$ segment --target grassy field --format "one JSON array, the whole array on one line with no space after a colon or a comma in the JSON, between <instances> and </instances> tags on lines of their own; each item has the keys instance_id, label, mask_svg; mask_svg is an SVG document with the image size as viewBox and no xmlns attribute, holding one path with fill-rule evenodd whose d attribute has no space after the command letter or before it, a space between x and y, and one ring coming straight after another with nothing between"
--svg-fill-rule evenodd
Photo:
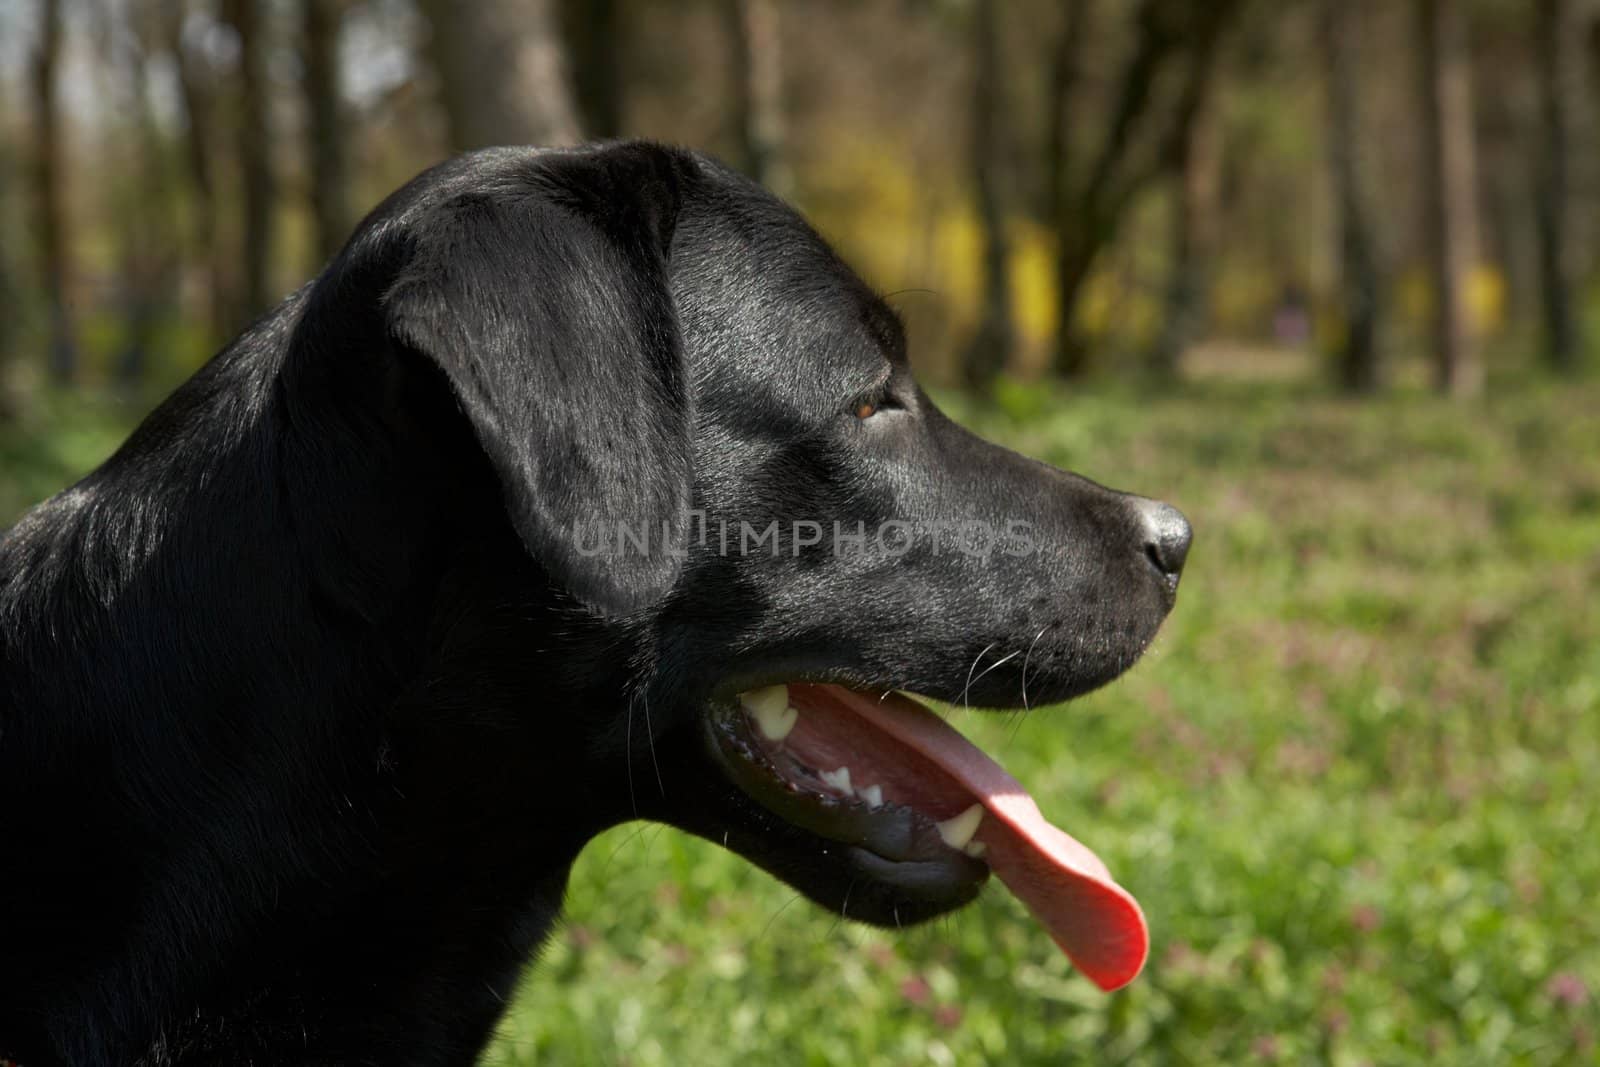
<instances>
[{"instance_id":1,"label":"grassy field","mask_svg":"<svg viewBox=\"0 0 1600 1067\"><path fill-rule=\"evenodd\" d=\"M721 850L659 828L625 827L593 843L573 875L568 916L510 1011L487 1064L806 1065L1223 1063L1572 1064L1600 1061L1600 464L1600 389L1512 389L1465 408L1410 394L1357 405L1291 386L1216 385L1154 400L1108 387L1051 398L1020 392L994 407L959 412L973 426L1022 450L1182 506L1198 530L1178 609L1147 661L1105 693L1021 719L961 713L955 722L1029 784L1048 815L1095 847L1145 906L1155 941L1150 967L1131 989L1107 998L1081 979L999 886L965 913L894 936L838 922ZM0 510L10 516L104 452L122 414L60 412L0 440Z\"/></svg>"}]
</instances>

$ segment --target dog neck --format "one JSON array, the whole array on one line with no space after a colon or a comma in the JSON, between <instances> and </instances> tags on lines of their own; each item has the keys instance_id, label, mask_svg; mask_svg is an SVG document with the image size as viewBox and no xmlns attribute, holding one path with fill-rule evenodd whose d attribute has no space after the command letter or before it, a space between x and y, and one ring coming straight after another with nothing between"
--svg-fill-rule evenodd
<instances>
[{"instance_id":1,"label":"dog neck","mask_svg":"<svg viewBox=\"0 0 1600 1067\"><path fill-rule=\"evenodd\" d=\"M519 918L520 947L505 934L509 976L552 919L567 864L594 832L626 815L573 796L542 796L540 777L570 781L572 759L611 759L606 706L626 699L618 671L574 671L578 657L609 655L581 610L552 590L511 533L491 477L427 376L351 347L352 337L307 335L302 291L250 330L161 406L103 468L32 512L0 541L0 699L6 743L0 746L0 812L44 806L86 813L80 834L60 841L23 841L39 876L0 887L0 911L33 917L34 941L11 952L39 989L57 982L62 1000L131 988L166 990L148 1002L179 1014L207 995L199 966L224 946L255 946L263 982L308 939L347 937L374 961L407 946L317 923L352 900L402 916L415 894L450 912ZM51 957L53 895L89 943L119 946L89 981ZM539 646L528 633L564 633L558 647ZM48 773L63 760L75 761L70 780ZM177 938L178 930L204 932L205 945ZM251 992L214 991L227 1004ZM152 1020L129 1020L129 1039ZM64 780L93 786L68 795ZM449 871L475 872L453 884Z\"/></svg>"}]
</instances>

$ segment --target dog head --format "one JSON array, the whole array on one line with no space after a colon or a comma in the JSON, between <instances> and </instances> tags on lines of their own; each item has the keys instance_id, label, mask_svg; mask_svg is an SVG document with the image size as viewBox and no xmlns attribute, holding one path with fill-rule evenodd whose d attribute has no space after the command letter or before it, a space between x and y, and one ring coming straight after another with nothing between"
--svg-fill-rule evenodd
<instances>
[{"instance_id":1,"label":"dog head","mask_svg":"<svg viewBox=\"0 0 1600 1067\"><path fill-rule=\"evenodd\" d=\"M825 905L871 923L908 924L972 900L992 867L1039 913L1061 944L1105 986L1131 979L1145 951L1136 908L1089 852L1044 822L1018 786L901 690L971 707L1022 708L1064 700L1101 686L1138 660L1172 605L1189 543L1189 526L1172 507L1110 490L980 440L946 419L913 379L899 319L788 206L734 173L698 155L642 143L557 152L494 150L449 163L398 193L368 221L320 287L338 293L340 278L374 270L386 279L376 314L396 351L441 375L490 472L502 513L572 647L583 646L592 702L587 760L627 769L628 801L618 812L668 821L735 849Z\"/></svg>"}]
</instances>

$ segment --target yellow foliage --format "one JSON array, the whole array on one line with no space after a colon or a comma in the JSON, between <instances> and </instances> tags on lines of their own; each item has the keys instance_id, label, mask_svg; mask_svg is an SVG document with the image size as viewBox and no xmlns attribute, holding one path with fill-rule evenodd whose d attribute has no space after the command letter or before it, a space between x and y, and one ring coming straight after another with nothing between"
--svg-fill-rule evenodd
<instances>
[{"instance_id":1,"label":"yellow foliage","mask_svg":"<svg viewBox=\"0 0 1600 1067\"><path fill-rule=\"evenodd\" d=\"M1480 330L1486 333L1496 333L1505 328L1507 316L1507 283L1503 272L1494 266L1479 265L1470 279L1468 297L1474 320Z\"/></svg>"},{"instance_id":2,"label":"yellow foliage","mask_svg":"<svg viewBox=\"0 0 1600 1067\"><path fill-rule=\"evenodd\" d=\"M1015 220L1011 228L1013 241L1012 264L1014 295L1014 309L1019 332L1026 340L1042 346L1048 344L1055 335L1059 316L1055 291L1054 246L1053 236L1043 227L1030 220Z\"/></svg>"},{"instance_id":3,"label":"yellow foliage","mask_svg":"<svg viewBox=\"0 0 1600 1067\"><path fill-rule=\"evenodd\" d=\"M818 158L827 159L827 169L807 174L804 207L816 226L868 281L883 292L925 288L936 293L941 341L953 348L976 329L982 310L982 228L967 188L959 183L936 184L915 173L907 162L877 147L846 138ZM1053 234L1030 218L1013 216L1008 222L1013 309L1020 361L1030 367L1041 363L1057 329ZM1108 322L1116 301L1108 293L1100 298Z\"/></svg>"},{"instance_id":4,"label":"yellow foliage","mask_svg":"<svg viewBox=\"0 0 1600 1067\"><path fill-rule=\"evenodd\" d=\"M1468 310L1475 329L1482 334L1498 333L1505 328L1507 321L1507 283L1504 273L1495 266L1481 264L1472 272L1467 289ZM1399 286L1401 313L1414 322L1425 322L1433 315L1434 295L1431 277L1425 269L1415 268L1403 273Z\"/></svg>"}]
</instances>

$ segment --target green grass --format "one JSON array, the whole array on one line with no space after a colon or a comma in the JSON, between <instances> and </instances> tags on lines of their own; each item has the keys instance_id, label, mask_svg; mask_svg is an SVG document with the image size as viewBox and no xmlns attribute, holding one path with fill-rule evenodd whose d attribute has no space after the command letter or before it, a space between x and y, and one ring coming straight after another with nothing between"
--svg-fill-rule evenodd
<instances>
[{"instance_id":1,"label":"green grass","mask_svg":"<svg viewBox=\"0 0 1600 1067\"><path fill-rule=\"evenodd\" d=\"M97 394L86 397L45 394L30 397L22 415L11 423L0 418L0 530L11 523L24 509L62 489L102 461L124 440L147 405Z\"/></svg>"},{"instance_id":2,"label":"green grass","mask_svg":"<svg viewBox=\"0 0 1600 1067\"><path fill-rule=\"evenodd\" d=\"M573 874L566 920L527 979L487 1064L1119 1064L1567 1064L1597 1062L1600 1008L1600 388L1518 388L1467 407L1409 394L1357 405L1290 387L1212 386L1154 400L1110 387L958 411L971 425L1022 450L1182 506L1198 530L1178 609L1148 659L1108 691L1022 719L961 713L955 721L1031 786L1047 813L1096 848L1145 906L1155 942L1148 970L1128 991L1105 997L1076 975L1016 902L995 886L971 909L925 928L888 935L820 914L785 887L717 848L660 828L624 827L592 843ZM0 505L8 510L58 484L109 441L104 424L92 431L0 436Z\"/></svg>"}]
</instances>

